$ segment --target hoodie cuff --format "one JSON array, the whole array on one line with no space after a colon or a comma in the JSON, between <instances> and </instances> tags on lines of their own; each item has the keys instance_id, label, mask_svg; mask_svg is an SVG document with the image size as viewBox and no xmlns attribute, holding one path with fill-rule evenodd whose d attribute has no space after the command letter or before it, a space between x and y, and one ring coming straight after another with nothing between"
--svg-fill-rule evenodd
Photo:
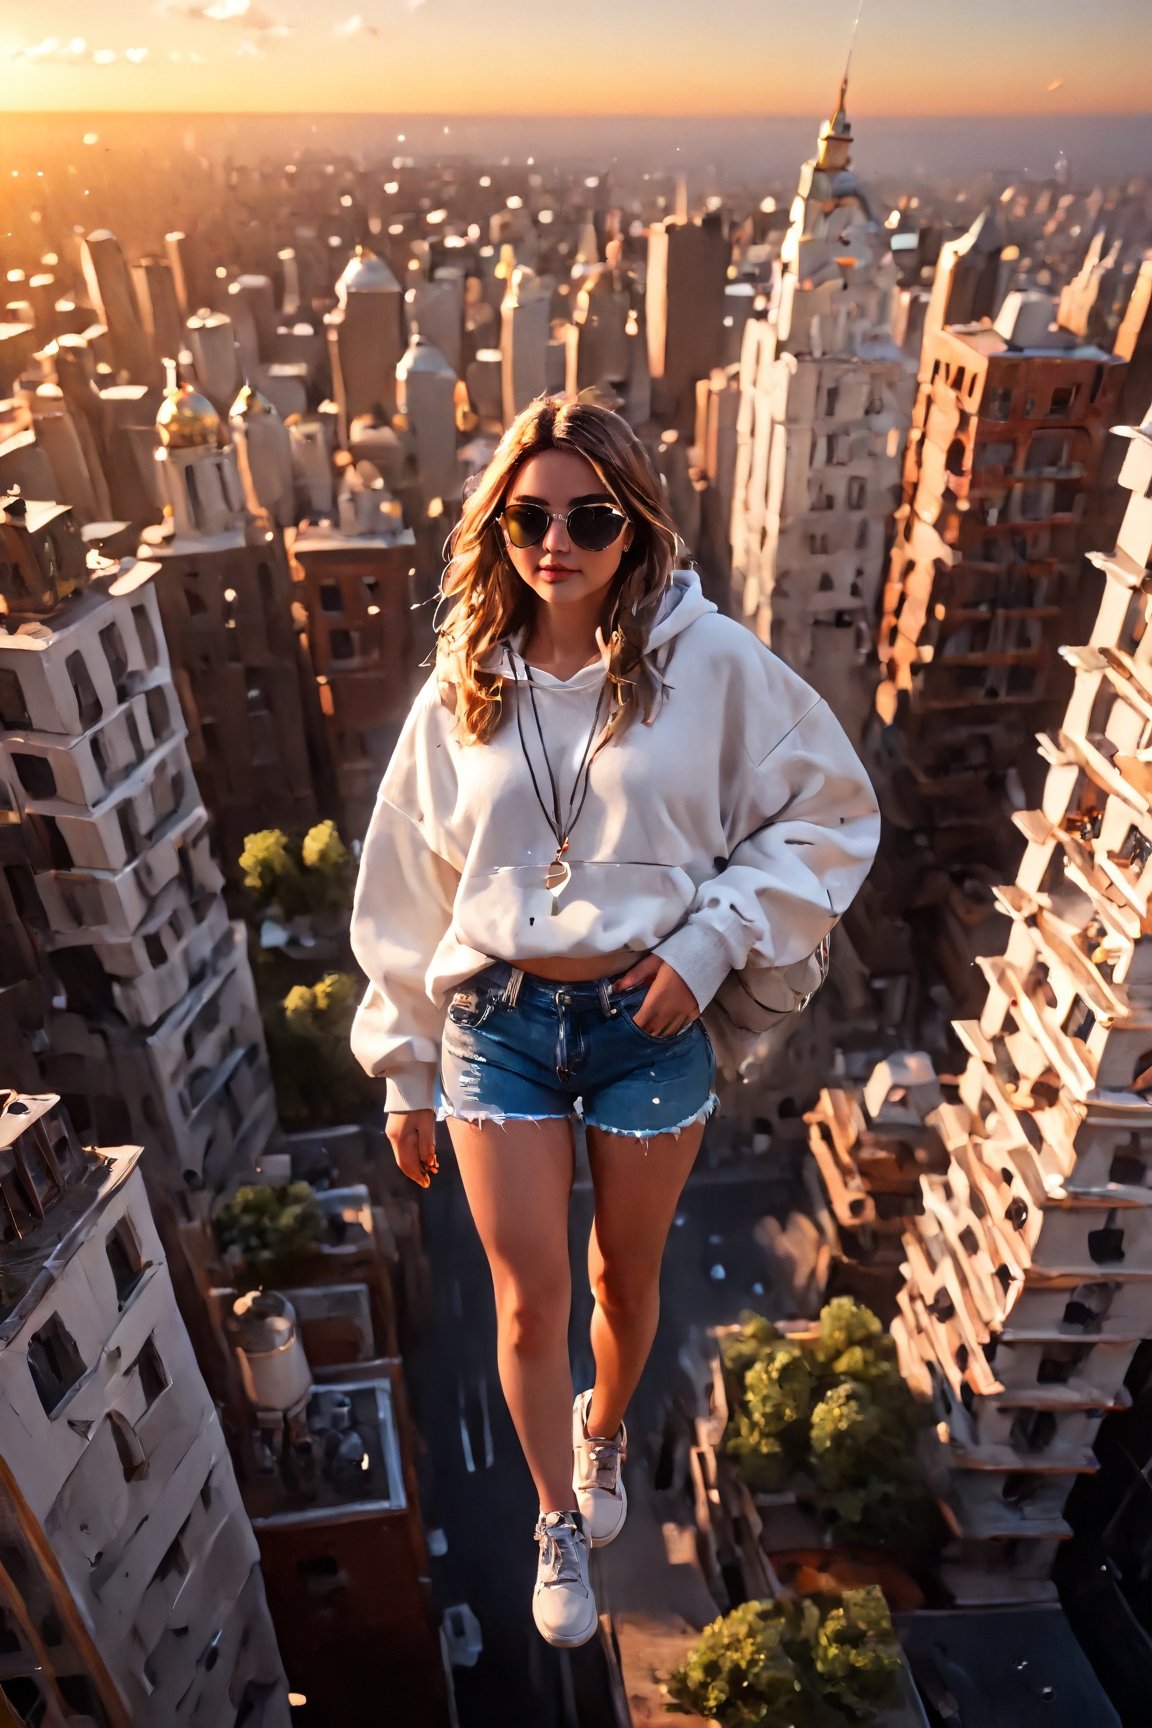
<instances>
[{"instance_id":1,"label":"hoodie cuff","mask_svg":"<svg viewBox=\"0 0 1152 1728\"><path fill-rule=\"evenodd\" d=\"M388 1072L385 1096L385 1112L406 1112L434 1108L434 1088L436 1073L436 1064L413 1063L402 1067L393 1068Z\"/></svg>"},{"instance_id":2,"label":"hoodie cuff","mask_svg":"<svg viewBox=\"0 0 1152 1728\"><path fill-rule=\"evenodd\" d=\"M715 929L702 919L691 919L651 950L678 974L691 991L702 1013L732 969L723 939Z\"/></svg>"}]
</instances>

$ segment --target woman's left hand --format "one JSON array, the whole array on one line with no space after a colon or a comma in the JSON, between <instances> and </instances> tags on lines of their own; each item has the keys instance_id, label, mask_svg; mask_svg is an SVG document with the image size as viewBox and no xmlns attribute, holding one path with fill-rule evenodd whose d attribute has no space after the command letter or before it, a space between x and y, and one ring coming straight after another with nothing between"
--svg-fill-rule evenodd
<instances>
[{"instance_id":1,"label":"woman's left hand","mask_svg":"<svg viewBox=\"0 0 1152 1728\"><path fill-rule=\"evenodd\" d=\"M692 992L676 971L655 955L648 955L615 980L610 988L616 994L650 981L650 987L632 1018L639 1029L654 1036L673 1037L699 1017L700 1010Z\"/></svg>"}]
</instances>

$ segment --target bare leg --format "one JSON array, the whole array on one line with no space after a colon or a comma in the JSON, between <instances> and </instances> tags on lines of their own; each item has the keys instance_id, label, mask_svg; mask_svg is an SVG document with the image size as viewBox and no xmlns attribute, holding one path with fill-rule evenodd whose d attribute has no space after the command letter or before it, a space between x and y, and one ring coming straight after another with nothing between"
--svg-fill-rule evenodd
<instances>
[{"instance_id":1,"label":"bare leg","mask_svg":"<svg viewBox=\"0 0 1152 1728\"><path fill-rule=\"evenodd\" d=\"M595 1195L595 1212L589 1244L588 1273L595 1304L591 1326L591 1343L596 1365L596 1380L586 1422L589 1433L609 1437L615 1435L647 1360L658 1324L660 1269L667 1237L683 1186L696 1158L703 1136L703 1124L694 1124L676 1134L664 1134L646 1142L592 1128L588 1132L588 1151Z\"/></svg>"},{"instance_id":2,"label":"bare leg","mask_svg":"<svg viewBox=\"0 0 1152 1728\"><path fill-rule=\"evenodd\" d=\"M469 1205L489 1262L497 1311L499 1372L503 1393L544 1510L567 1510L573 1506L571 1428L572 1386L567 1337L571 1300L571 1279L567 1240L569 1204L573 1177L573 1136L568 1119L470 1123L450 1118L449 1129Z\"/></svg>"}]
</instances>

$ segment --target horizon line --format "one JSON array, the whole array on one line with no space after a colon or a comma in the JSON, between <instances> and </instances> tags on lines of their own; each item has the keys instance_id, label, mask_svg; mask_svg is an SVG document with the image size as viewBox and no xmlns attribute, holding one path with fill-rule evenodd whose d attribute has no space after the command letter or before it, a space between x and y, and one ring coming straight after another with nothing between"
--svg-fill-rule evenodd
<instances>
[{"instance_id":1,"label":"horizon line","mask_svg":"<svg viewBox=\"0 0 1152 1728\"><path fill-rule=\"evenodd\" d=\"M9 116L43 116L64 115L94 118L129 116L176 119L189 116L240 119L315 117L388 120L453 119L457 121L547 119L610 119L618 121L649 121L657 119L738 121L811 121L815 109L787 113L758 110L738 111L729 110L671 114L660 111L623 112L585 109L559 113L554 106L543 112L522 112L438 109L343 109L324 107L266 109L142 107L99 108L91 106L60 108L39 107L17 108L6 104L5 111ZM929 122L996 119L1029 122L1043 118L1089 120L1152 119L1152 109L1103 109L971 110L951 112L876 112L854 107L852 117L870 123L896 120Z\"/></svg>"}]
</instances>

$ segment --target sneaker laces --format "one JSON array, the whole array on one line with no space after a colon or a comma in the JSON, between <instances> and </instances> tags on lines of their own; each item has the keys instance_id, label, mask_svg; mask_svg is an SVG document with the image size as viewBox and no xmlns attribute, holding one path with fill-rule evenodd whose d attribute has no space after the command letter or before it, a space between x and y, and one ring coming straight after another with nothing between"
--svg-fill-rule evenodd
<instances>
[{"instance_id":1,"label":"sneaker laces","mask_svg":"<svg viewBox=\"0 0 1152 1728\"><path fill-rule=\"evenodd\" d=\"M541 1549L540 1582L546 1585L569 1583L584 1584L580 1568L579 1532L574 1525L561 1515L554 1524L548 1522L549 1515L541 1515L535 1528L535 1537Z\"/></svg>"},{"instance_id":2,"label":"sneaker laces","mask_svg":"<svg viewBox=\"0 0 1152 1728\"><path fill-rule=\"evenodd\" d=\"M625 1454L624 1431L622 1427L615 1437L591 1436L585 1430L585 1437L578 1447L578 1466L581 1489L597 1489L615 1495L619 1490L619 1474L621 1461Z\"/></svg>"}]
</instances>

